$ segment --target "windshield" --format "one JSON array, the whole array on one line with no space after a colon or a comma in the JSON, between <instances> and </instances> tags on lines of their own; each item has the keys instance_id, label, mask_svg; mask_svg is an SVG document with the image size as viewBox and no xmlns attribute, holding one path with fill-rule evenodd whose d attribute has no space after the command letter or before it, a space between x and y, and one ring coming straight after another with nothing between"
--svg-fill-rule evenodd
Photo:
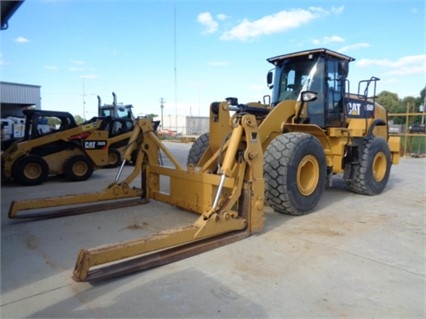
<instances>
[{"instance_id":1,"label":"windshield","mask_svg":"<svg viewBox=\"0 0 426 319\"><path fill-rule=\"evenodd\" d=\"M300 92L308 90L312 90L316 83L317 82L318 66L320 58L315 60L297 59L291 59L283 62L280 68L277 70L274 87L277 88L273 93L273 97L274 105L285 100L300 100Z\"/></svg>"},{"instance_id":2,"label":"windshield","mask_svg":"<svg viewBox=\"0 0 426 319\"><path fill-rule=\"evenodd\" d=\"M303 83L302 89L300 91L298 97L298 101L302 100L301 99L301 97L300 92L307 91L316 91L313 89L316 85L317 80L319 80L317 76L318 64L319 61L317 59L317 61L314 65L310 71L308 76L304 82Z\"/></svg>"},{"instance_id":3,"label":"windshield","mask_svg":"<svg viewBox=\"0 0 426 319\"><path fill-rule=\"evenodd\" d=\"M120 118L130 118L130 114L131 110L129 107L118 107L117 110L117 116Z\"/></svg>"},{"instance_id":4,"label":"windshield","mask_svg":"<svg viewBox=\"0 0 426 319\"><path fill-rule=\"evenodd\" d=\"M115 113L114 110L114 106L106 106L102 107L100 116L110 116L120 118L128 118L133 119L133 115L131 109L132 106L128 105L129 106L119 106L115 108Z\"/></svg>"}]
</instances>

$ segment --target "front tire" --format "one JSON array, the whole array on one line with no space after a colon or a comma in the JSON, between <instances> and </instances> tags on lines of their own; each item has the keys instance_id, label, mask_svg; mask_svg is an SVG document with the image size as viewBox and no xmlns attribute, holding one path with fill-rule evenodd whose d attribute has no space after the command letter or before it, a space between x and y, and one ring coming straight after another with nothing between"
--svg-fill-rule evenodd
<instances>
[{"instance_id":1,"label":"front tire","mask_svg":"<svg viewBox=\"0 0 426 319\"><path fill-rule=\"evenodd\" d=\"M351 178L346 180L346 184L349 190L352 192L365 195L373 195L380 194L386 186L389 178L391 166L391 154L387 143L383 138L377 137L374 137L367 139L363 146L361 157L358 164L352 167L352 171Z\"/></svg>"},{"instance_id":2,"label":"front tire","mask_svg":"<svg viewBox=\"0 0 426 319\"><path fill-rule=\"evenodd\" d=\"M93 165L90 159L83 155L77 155L69 158L64 164L64 170L63 168L65 178L71 181L83 181L88 179L92 175L93 171Z\"/></svg>"},{"instance_id":3,"label":"front tire","mask_svg":"<svg viewBox=\"0 0 426 319\"><path fill-rule=\"evenodd\" d=\"M302 215L312 210L318 203L325 187L326 175L326 161L324 151L320 142L312 135L304 133L286 133L275 138L268 146L265 153L264 169L265 187L265 195L266 201L276 212L294 215Z\"/></svg>"},{"instance_id":4,"label":"front tire","mask_svg":"<svg viewBox=\"0 0 426 319\"><path fill-rule=\"evenodd\" d=\"M209 133L205 133L201 135L200 135L190 148L187 159L187 166L193 165L195 166L199 161L206 150L209 146Z\"/></svg>"}]
</instances>

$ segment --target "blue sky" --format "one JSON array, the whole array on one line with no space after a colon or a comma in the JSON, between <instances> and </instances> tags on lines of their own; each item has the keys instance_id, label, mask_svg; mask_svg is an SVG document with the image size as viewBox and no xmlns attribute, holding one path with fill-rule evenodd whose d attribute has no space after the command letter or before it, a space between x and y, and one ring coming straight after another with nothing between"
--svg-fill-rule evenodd
<instances>
[{"instance_id":1,"label":"blue sky","mask_svg":"<svg viewBox=\"0 0 426 319\"><path fill-rule=\"evenodd\" d=\"M266 73L273 67L265 59L281 54L321 47L332 49L356 58L351 64L349 76L352 91L356 91L358 81L375 76L379 77L378 92L385 90L397 93L399 97L416 96L426 85L425 0L349 0L343 1L325 0L321 1L235 0L132 0L26 0L11 19L7 30L1 31L0 66L2 81L41 85L42 109L65 110L89 118L96 114L98 94L104 103L111 103L113 90L117 95L119 102L134 105L136 114L160 113L160 97L165 99L164 115L208 115L210 103L231 96L238 97L240 102L257 101L270 92L266 85Z\"/></svg>"}]
</instances>

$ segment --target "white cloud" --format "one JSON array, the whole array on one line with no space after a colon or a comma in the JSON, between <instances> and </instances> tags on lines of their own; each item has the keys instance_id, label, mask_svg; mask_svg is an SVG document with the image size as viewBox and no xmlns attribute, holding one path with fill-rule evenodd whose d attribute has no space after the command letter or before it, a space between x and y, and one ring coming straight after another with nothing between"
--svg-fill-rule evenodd
<instances>
[{"instance_id":1,"label":"white cloud","mask_svg":"<svg viewBox=\"0 0 426 319\"><path fill-rule=\"evenodd\" d=\"M197 17L197 22L198 22L205 27L204 33L210 34L215 33L218 29L220 24L216 21L217 20L222 21L226 20L228 17L224 14L217 14L216 16L216 20L213 17L211 13L209 12L202 12L204 13L200 13Z\"/></svg>"},{"instance_id":2,"label":"white cloud","mask_svg":"<svg viewBox=\"0 0 426 319\"><path fill-rule=\"evenodd\" d=\"M86 69L82 67L69 67L68 70L74 72L84 71Z\"/></svg>"},{"instance_id":3,"label":"white cloud","mask_svg":"<svg viewBox=\"0 0 426 319\"><path fill-rule=\"evenodd\" d=\"M309 10L317 12L324 15L330 13L335 14L339 14L343 12L344 8L343 4L342 6L335 8L337 7L333 7L329 10L324 9L320 7L315 7L313 6L309 7Z\"/></svg>"},{"instance_id":4,"label":"white cloud","mask_svg":"<svg viewBox=\"0 0 426 319\"><path fill-rule=\"evenodd\" d=\"M297 28L314 20L320 17L327 15L331 13L338 14L343 10L343 6L338 8L333 8L329 10L317 7L311 7L307 10L301 9L284 10L274 14L263 17L257 20L252 21L245 19L231 30L222 34L221 39L224 40L236 40L245 41L263 35L267 35L284 32Z\"/></svg>"},{"instance_id":5,"label":"white cloud","mask_svg":"<svg viewBox=\"0 0 426 319\"><path fill-rule=\"evenodd\" d=\"M313 40L313 44L318 45L333 43L341 42L345 42L345 39L339 36L334 35L332 36L326 36L321 39L315 39Z\"/></svg>"},{"instance_id":6,"label":"white cloud","mask_svg":"<svg viewBox=\"0 0 426 319\"><path fill-rule=\"evenodd\" d=\"M357 49L366 48L370 47L370 44L363 42L364 43L359 43L351 45L345 46L339 49L338 52L343 53L350 51L357 50Z\"/></svg>"},{"instance_id":7,"label":"white cloud","mask_svg":"<svg viewBox=\"0 0 426 319\"><path fill-rule=\"evenodd\" d=\"M81 72L87 69L84 67L85 63L85 61L73 59L74 60L70 60L72 66L68 67L68 70L74 72Z\"/></svg>"},{"instance_id":8,"label":"white cloud","mask_svg":"<svg viewBox=\"0 0 426 319\"><path fill-rule=\"evenodd\" d=\"M200 13L197 18L197 21L205 27L205 33L214 33L216 32L218 28L218 24L213 18L210 12L203 12L205 13Z\"/></svg>"},{"instance_id":9,"label":"white cloud","mask_svg":"<svg viewBox=\"0 0 426 319\"><path fill-rule=\"evenodd\" d=\"M339 7L332 7L330 11L334 14L340 14L344 11L344 7L343 5Z\"/></svg>"},{"instance_id":10,"label":"white cloud","mask_svg":"<svg viewBox=\"0 0 426 319\"><path fill-rule=\"evenodd\" d=\"M27 43L30 41L26 38L21 36L17 38L14 40L14 41L18 43Z\"/></svg>"},{"instance_id":11,"label":"white cloud","mask_svg":"<svg viewBox=\"0 0 426 319\"><path fill-rule=\"evenodd\" d=\"M224 14L219 14L216 16L218 20L222 20L222 21L227 19L228 17Z\"/></svg>"},{"instance_id":12,"label":"white cloud","mask_svg":"<svg viewBox=\"0 0 426 319\"><path fill-rule=\"evenodd\" d=\"M84 65L85 63L85 61L79 60L71 60L71 63L75 65Z\"/></svg>"},{"instance_id":13,"label":"white cloud","mask_svg":"<svg viewBox=\"0 0 426 319\"><path fill-rule=\"evenodd\" d=\"M377 66L382 67L388 69L383 74L396 75L424 74L426 73L426 54L422 54L420 55L406 56L399 59L395 61L386 59L379 60L369 59L362 59L357 62L357 66L362 67L366 67Z\"/></svg>"}]
</instances>

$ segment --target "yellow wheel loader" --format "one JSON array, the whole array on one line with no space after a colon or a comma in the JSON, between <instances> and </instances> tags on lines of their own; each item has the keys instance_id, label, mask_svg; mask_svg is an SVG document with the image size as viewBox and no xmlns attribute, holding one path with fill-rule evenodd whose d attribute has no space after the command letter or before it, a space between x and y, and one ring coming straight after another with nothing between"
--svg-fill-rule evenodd
<instances>
[{"instance_id":1,"label":"yellow wheel loader","mask_svg":"<svg viewBox=\"0 0 426 319\"><path fill-rule=\"evenodd\" d=\"M103 121L96 121L82 125L77 125L72 115L68 112L33 110L24 110L26 120L24 138L16 141L1 154L2 174L3 179L12 179L23 186L37 185L43 183L50 174L61 175L71 181L80 181L88 179L96 168L108 165L108 133L99 129ZM48 121L54 121L50 126Z\"/></svg>"},{"instance_id":2,"label":"yellow wheel loader","mask_svg":"<svg viewBox=\"0 0 426 319\"><path fill-rule=\"evenodd\" d=\"M296 215L300 215L311 211L319 201L326 183L331 184L333 175L342 174L349 191L372 196L381 193L386 186L392 164L398 164L400 144L399 137L389 136L387 113L385 109L375 102L376 83L379 79L375 77L358 83L358 94L348 94L349 84L347 77L350 63L354 58L326 49L316 49L278 56L268 59L276 68L267 75L268 84L272 91L271 104L252 103L239 105L237 99L233 98L227 100L235 112L255 114L259 127L259 133L265 160L264 164L265 192L266 202L278 212ZM203 166L217 147L208 143L219 143L221 137L217 137L218 132L211 131L199 137L189 152L187 164ZM372 97L368 96L370 85L374 85ZM210 120L216 121L214 114L210 114Z\"/></svg>"},{"instance_id":3,"label":"yellow wheel loader","mask_svg":"<svg viewBox=\"0 0 426 319\"><path fill-rule=\"evenodd\" d=\"M81 250L76 262L73 278L79 282L111 277L168 263L244 238L262 229L264 202L279 212L298 215L312 211L320 199L326 184L335 173L342 175L350 191L368 195L380 194L386 186L391 166L399 162L399 138L389 136L386 110L367 94L371 84L375 88L376 78L360 82L357 94L349 94L348 67L353 58L327 49L317 49L278 56L267 60L275 66L274 72L267 73L268 84L272 89L272 97L262 103L239 104L237 98L230 98L225 101L212 103L210 107L210 131L195 142L190 150L187 168L182 167L156 136L151 121L147 119L138 119L124 156L128 161L135 150L138 154L134 171L120 182L121 168L114 182L97 193L13 202L8 213L10 218L31 216L31 214L17 216L18 211L54 208L49 214L67 214L82 210L100 210L112 207L145 203L151 199L168 203L200 215L192 225L129 241ZM60 210L55 207L114 200L110 203ZM162 155L169 157L171 167L160 164ZM141 176L141 187L130 187L137 176ZM167 192L161 186L162 177L166 177L169 181Z\"/></svg>"}]
</instances>

